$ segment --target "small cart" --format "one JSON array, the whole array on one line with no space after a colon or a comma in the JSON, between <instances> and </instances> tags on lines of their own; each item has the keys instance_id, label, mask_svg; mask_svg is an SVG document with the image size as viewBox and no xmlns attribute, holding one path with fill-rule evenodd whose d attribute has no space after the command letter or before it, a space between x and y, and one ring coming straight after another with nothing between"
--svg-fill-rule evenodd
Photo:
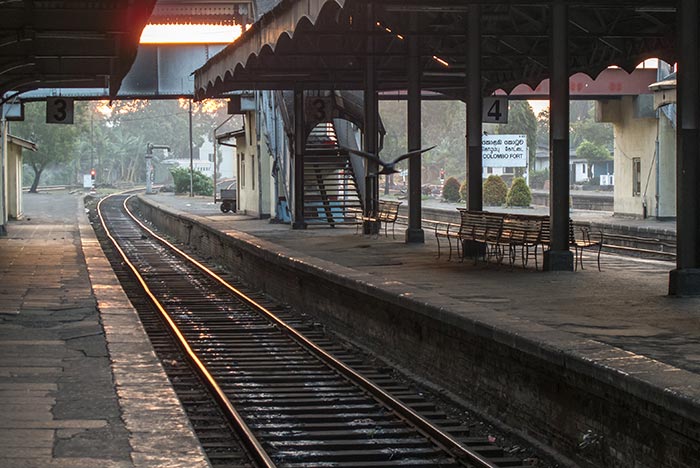
<instances>
[{"instance_id":1,"label":"small cart","mask_svg":"<svg viewBox=\"0 0 700 468\"><path fill-rule=\"evenodd\" d=\"M223 213L234 212L236 211L236 189L221 189L219 198L215 201L221 202L220 209Z\"/></svg>"}]
</instances>

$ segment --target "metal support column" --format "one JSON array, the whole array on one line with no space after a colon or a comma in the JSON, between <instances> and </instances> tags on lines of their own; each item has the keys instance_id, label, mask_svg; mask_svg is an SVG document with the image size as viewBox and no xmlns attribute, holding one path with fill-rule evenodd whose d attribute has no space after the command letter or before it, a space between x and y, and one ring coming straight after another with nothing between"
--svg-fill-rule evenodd
<instances>
[{"instance_id":1,"label":"metal support column","mask_svg":"<svg viewBox=\"0 0 700 468\"><path fill-rule=\"evenodd\" d=\"M669 283L669 294L677 296L700 295L700 212L698 214L700 190L699 186L700 152L699 128L700 118L699 102L700 98L700 55L699 37L697 27L698 5L696 0L681 0L678 13L678 31L677 44L680 49L677 76L677 120L678 124L677 135L677 245L676 268L670 272Z\"/></svg>"},{"instance_id":2,"label":"metal support column","mask_svg":"<svg viewBox=\"0 0 700 468\"><path fill-rule=\"evenodd\" d=\"M467 65L466 99L467 111L467 191L468 195L467 206L469 210L479 211L483 209L483 188L482 179L483 175L482 158L482 108L483 104L482 93L481 60L481 13L479 5L469 5L467 38L468 50L466 61Z\"/></svg>"},{"instance_id":3,"label":"metal support column","mask_svg":"<svg viewBox=\"0 0 700 468\"><path fill-rule=\"evenodd\" d=\"M300 87L296 87L294 91L294 162L293 168L294 172L293 179L294 183L292 188L294 204L294 218L292 226L293 229L306 229L307 225L305 222L304 209L304 155L306 135L305 133L304 112L304 90Z\"/></svg>"},{"instance_id":4,"label":"metal support column","mask_svg":"<svg viewBox=\"0 0 700 468\"><path fill-rule=\"evenodd\" d=\"M7 209L8 205L6 169L8 156L8 123L5 117L3 105L0 105L0 236L7 236L7 228L8 216Z\"/></svg>"},{"instance_id":5,"label":"metal support column","mask_svg":"<svg viewBox=\"0 0 700 468\"><path fill-rule=\"evenodd\" d=\"M373 33L375 29L374 10L372 1L366 4L366 56L364 103L364 138L363 151L373 154L378 155L378 104L376 84L376 73L374 51L374 40ZM378 176L378 163L366 159L364 206L365 217L377 212L379 195ZM363 227L364 234L376 234L379 230L379 222L364 222Z\"/></svg>"},{"instance_id":6,"label":"metal support column","mask_svg":"<svg viewBox=\"0 0 700 468\"><path fill-rule=\"evenodd\" d=\"M421 131L422 126L421 105L421 68L419 46L419 38L417 34L417 16L414 12L411 16L411 34L408 38L408 100L407 111L408 151L420 150L422 142ZM416 155L408 159L408 227L405 233L405 243L424 243L425 239L422 227L421 172L421 155Z\"/></svg>"},{"instance_id":7,"label":"metal support column","mask_svg":"<svg viewBox=\"0 0 700 468\"><path fill-rule=\"evenodd\" d=\"M569 248L569 108L568 38L568 8L563 0L554 0L552 7L552 20L550 72L550 209L551 242L550 249L544 253L544 269L551 271L573 271L573 254Z\"/></svg>"},{"instance_id":8,"label":"metal support column","mask_svg":"<svg viewBox=\"0 0 700 468\"><path fill-rule=\"evenodd\" d=\"M193 120L192 111L192 99L189 99L189 154L190 169L189 172L190 183L189 196L192 197L194 196L193 187L193 175L194 171L193 162L193 127L192 118Z\"/></svg>"}]
</instances>

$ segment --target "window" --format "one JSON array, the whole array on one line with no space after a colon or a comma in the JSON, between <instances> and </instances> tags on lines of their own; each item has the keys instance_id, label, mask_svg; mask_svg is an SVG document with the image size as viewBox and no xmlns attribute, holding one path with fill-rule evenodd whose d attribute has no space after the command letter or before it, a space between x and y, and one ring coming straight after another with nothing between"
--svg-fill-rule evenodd
<instances>
[{"instance_id":1,"label":"window","mask_svg":"<svg viewBox=\"0 0 700 468\"><path fill-rule=\"evenodd\" d=\"M641 196L641 162L640 158L633 158L632 161L632 184L633 196Z\"/></svg>"},{"instance_id":2,"label":"window","mask_svg":"<svg viewBox=\"0 0 700 468\"><path fill-rule=\"evenodd\" d=\"M240 183L241 187L245 187L245 174L246 170L245 159L245 154L241 153L240 158L240 167L239 171L240 177Z\"/></svg>"}]
</instances>

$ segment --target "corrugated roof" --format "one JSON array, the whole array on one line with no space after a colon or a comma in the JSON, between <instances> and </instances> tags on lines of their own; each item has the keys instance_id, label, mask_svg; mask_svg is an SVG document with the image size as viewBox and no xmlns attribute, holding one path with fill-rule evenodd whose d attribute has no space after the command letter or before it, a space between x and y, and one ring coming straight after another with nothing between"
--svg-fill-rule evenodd
<instances>
[{"instance_id":1,"label":"corrugated roof","mask_svg":"<svg viewBox=\"0 0 700 468\"><path fill-rule=\"evenodd\" d=\"M482 80L485 95L500 88L509 91L522 82L534 87L550 75L550 0L512 2L502 1L483 3L473 0L385 0L375 2L370 31L366 25L367 0L284 0L266 13L239 39L195 72L196 93L199 97L212 96L235 89L290 89L301 83L308 89L363 89L367 54L366 38L370 36L375 39L374 54L380 90L405 89L407 82L407 37L413 32L419 37L423 71L422 88L458 97L464 92L466 76L465 58L470 45L466 37L469 5L481 3ZM582 71L594 78L609 65L618 65L629 72L645 58L656 57L675 62L676 18L675 0L604 1L563 0L569 10L569 67L571 74Z\"/></svg>"}]
</instances>

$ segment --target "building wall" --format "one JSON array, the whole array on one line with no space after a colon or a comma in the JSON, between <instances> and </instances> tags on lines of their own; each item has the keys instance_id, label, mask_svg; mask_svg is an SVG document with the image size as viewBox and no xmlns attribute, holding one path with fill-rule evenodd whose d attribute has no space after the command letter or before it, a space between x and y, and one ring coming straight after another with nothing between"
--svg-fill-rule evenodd
<instances>
[{"instance_id":1,"label":"building wall","mask_svg":"<svg viewBox=\"0 0 700 468\"><path fill-rule=\"evenodd\" d=\"M253 138L255 133L250 127L254 127L255 115L251 112L246 113L246 125L245 134L236 138L238 175L237 185L238 189L238 211L242 213L249 214L256 213L258 210L257 202L258 198L256 194L255 184L252 179L254 172L251 162L257 160L256 145L251 143L251 138Z\"/></svg>"},{"instance_id":2,"label":"building wall","mask_svg":"<svg viewBox=\"0 0 700 468\"><path fill-rule=\"evenodd\" d=\"M239 191L238 211L253 216L262 218L270 216L270 157L267 151L261 152L262 147L258 133L258 125L257 114L253 111L248 111L246 115L245 136L237 138L238 170L238 179L237 183Z\"/></svg>"},{"instance_id":3,"label":"building wall","mask_svg":"<svg viewBox=\"0 0 700 468\"><path fill-rule=\"evenodd\" d=\"M639 117L638 107L634 97L625 96L618 100L601 101L597 102L598 120L604 122L611 122L614 126L615 147L614 152L615 182L614 189L614 210L616 214L630 215L640 217L644 214L644 202L646 202L648 216L654 216L655 199L656 193L655 142L657 134L657 119L652 117ZM641 166L639 173L641 190L639 194L634 194L633 188L634 174L634 161L638 158Z\"/></svg>"},{"instance_id":4,"label":"building wall","mask_svg":"<svg viewBox=\"0 0 700 468\"><path fill-rule=\"evenodd\" d=\"M7 204L7 214L10 219L20 219L22 216L22 196L21 192L22 184L22 147L18 145L10 143L8 146L8 153L6 170Z\"/></svg>"}]
</instances>

